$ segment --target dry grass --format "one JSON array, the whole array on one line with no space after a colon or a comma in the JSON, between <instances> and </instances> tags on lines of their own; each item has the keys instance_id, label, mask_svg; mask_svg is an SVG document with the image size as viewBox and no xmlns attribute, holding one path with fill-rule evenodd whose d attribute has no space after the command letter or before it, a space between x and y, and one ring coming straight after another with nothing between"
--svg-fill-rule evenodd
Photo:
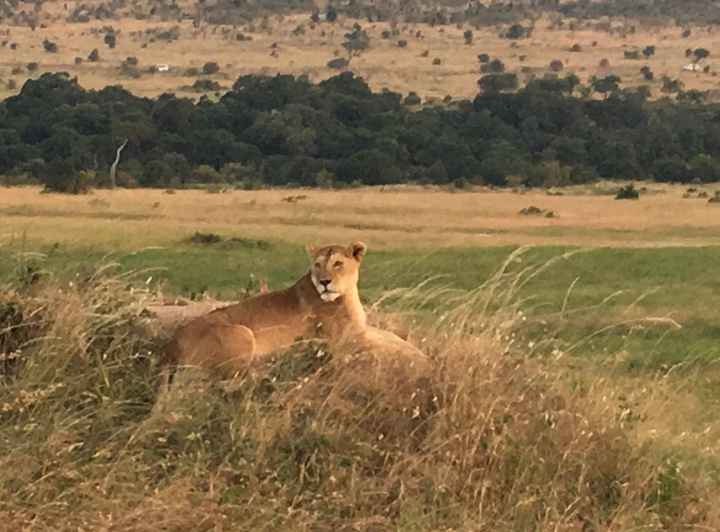
<instances>
[{"instance_id":1,"label":"dry grass","mask_svg":"<svg viewBox=\"0 0 720 532\"><path fill-rule=\"evenodd\" d=\"M505 244L543 244L601 246L694 246L718 244L719 209L703 200L682 199L683 188L657 185L652 187L658 193L645 195L638 201L615 201L612 196L595 194L592 188L568 189L563 196L550 196L539 190L521 194L505 191L453 192L413 187L369 188L344 191L299 191L308 198L296 203L283 202L282 198L295 193L291 190L236 191L220 194L209 194L203 191L182 191L169 195L160 190L99 190L88 196L42 194L34 187L0 189L0 243L24 237L31 241L97 245L125 250L177 242L198 230L231 234L241 228L244 236L251 238L273 238L294 242L346 240L353 237L365 240L375 248L428 248L440 246L489 246ZM559 215L554 218L518 215L519 210L530 205L552 210Z\"/></svg>"},{"instance_id":2,"label":"dry grass","mask_svg":"<svg viewBox=\"0 0 720 532\"><path fill-rule=\"evenodd\" d=\"M653 421L639 420L627 413L659 411L658 394L624 396L622 386L584 374L584 386L572 385L568 367L554 360L529 359L526 349L512 344L512 330L518 330L516 289L538 270L531 268L519 276L500 271L484 285L468 293L449 293L426 286L395 295L407 309L431 299L443 315L435 328L424 330L424 348L434 359L434 369L419 375L391 359L349 358L314 347L279 355L261 370L236 382L232 393L210 384L177 392L169 406L153 412L154 359L158 341L146 336L141 311L149 294L142 290L128 291L129 278L96 273L70 286L39 285L30 293L7 287L0 292L0 348L12 357L4 367L4 381L0 389L0 480L4 525L12 529L53 530L101 529L112 530L497 530L715 530L720 525L711 485L684 467L675 455L662 455L663 441L651 446L643 433ZM666 380L653 380L646 385L670 393Z\"/></svg>"},{"instance_id":3,"label":"dry grass","mask_svg":"<svg viewBox=\"0 0 720 532\"><path fill-rule=\"evenodd\" d=\"M176 24L139 21L127 17L111 23L122 31L113 51L103 44L101 35L90 35L89 28L99 28L107 23L70 24L63 21L65 14L60 4L46 4L45 27L32 31L28 28L10 27L10 41L19 43L18 49L0 48L0 79L14 78L21 87L28 74L10 75L11 67L40 62L40 72L63 70L77 76L84 87L99 89L109 84L121 83L137 95L153 96L191 84L192 79L181 75L189 67L201 67L207 61L217 61L222 68L218 80L228 87L240 74L261 73L268 74L281 73L306 74L315 82L335 74L326 64L342 47L343 35L352 28L354 20L343 20L339 25L322 24L311 30L308 16L272 18L270 32L238 30L253 37L252 41L234 41L235 31L231 27L228 39L222 36L223 27L194 29L190 20L181 21L182 38L172 43L148 43L144 40L132 40L129 33L153 27L169 27ZM463 30L452 26L434 28L420 24L401 26L402 34L385 41L380 34L389 27L384 23L369 24L361 21L371 37L371 50L352 61L352 69L368 81L374 89L386 88L406 94L412 90L425 97L474 97L479 74L478 53L502 58L510 70L519 72L521 67L528 67L531 73L543 75L552 59L562 59L566 71L575 72L584 82L592 75L619 74L628 86L649 84L658 96L662 74L681 79L687 87L704 90L717 88L716 78L710 74L683 72L686 48L704 47L712 52L716 39L713 27L695 29L690 39L682 39L679 27L645 28L637 21L638 32L623 37L589 30L550 29L549 20L540 19L531 39L517 41L517 48L511 48L512 41L498 37L499 27L475 30L475 43L469 46L464 44ZM127 56L138 56L141 66L170 64L171 72L144 76L137 80L120 78L117 69ZM641 48L654 44L658 52L648 60L626 60L623 53L626 49ZM99 48L102 61L75 66L74 57L85 58L93 48ZM44 38L60 43L58 54L45 53L41 44ZM643 81L639 70L645 63L651 67L656 77L654 82ZM292 31L304 22L306 34L293 36ZM601 69L598 64L603 57L610 60L611 69ZM408 47L400 50L396 43L400 38L408 41ZM568 50L576 43L582 46L583 52L573 53ZM278 57L270 57L272 43L277 43ZM2 83L0 97L10 95ZM433 58L441 58L442 65L432 65ZM428 58L419 57L424 50L429 50ZM422 31L423 39L415 38L416 31ZM715 70L713 57L706 62ZM71 10L77 2L65 2Z\"/></svg>"}]
</instances>

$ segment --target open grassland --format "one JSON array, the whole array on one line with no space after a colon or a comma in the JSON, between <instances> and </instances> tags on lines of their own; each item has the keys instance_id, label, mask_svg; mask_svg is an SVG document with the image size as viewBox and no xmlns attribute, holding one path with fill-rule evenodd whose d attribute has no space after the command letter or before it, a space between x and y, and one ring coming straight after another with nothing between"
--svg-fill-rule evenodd
<instances>
[{"instance_id":1,"label":"open grassland","mask_svg":"<svg viewBox=\"0 0 720 532\"><path fill-rule=\"evenodd\" d=\"M122 18L118 20L68 24L64 18L77 2L45 4L44 27L33 30L26 27L6 27L8 46L0 48L0 79L16 81L18 89L28 77L51 71L66 71L78 78L82 87L99 89L118 82L137 95L154 96L192 84L195 78L183 75L188 68L201 68L208 61L218 62L220 72L211 77L227 89L239 75L287 73L307 75L312 81L319 81L338 73L325 65L329 60L347 54L341 44L356 21L342 18L337 24L323 23L312 26L308 15L270 17L266 28L258 22L251 27L209 26L193 27L191 20L170 23ZM550 61L557 59L563 62L565 72L574 72L584 83L592 76L619 75L627 86L648 85L655 96L660 96L661 76L680 79L687 89L711 90L718 86L713 48L717 41L716 27L694 28L691 36L683 39L681 27L644 26L639 21L626 21L621 25L636 28L634 33L624 31L612 33L589 28L570 30L570 23L559 28L546 18L536 22L531 38L514 41L500 37L500 28L474 28L474 43L466 46L463 34L469 27L399 24L400 34L383 40L382 33L391 29L389 24L359 21L370 37L370 48L360 56L352 59L351 69L366 80L374 90L385 88L405 94L415 90L421 97L442 98L447 95L457 98L473 98L477 92L476 82L480 76L477 54L486 53L505 62L508 71L518 72L521 80L548 73ZM170 65L169 72L144 74L136 80L120 74L120 64L129 56L138 57L140 70L160 64ZM684 53L688 49L706 48L712 55L700 65L709 67L709 72L684 72L682 67L690 61ZM175 26L179 28L181 38L169 42L153 39L142 32L149 29L167 30ZM103 43L104 34L95 30L111 24L118 33L117 46L112 50ZM657 53L648 59L625 59L624 51L641 49L654 45ZM45 38L58 43L58 53L45 53L42 43ZM646 64L655 74L654 81L645 81L639 71ZM87 62L86 58L95 47L101 52L99 62ZM0 99L14 93L1 82ZM26 68L27 63L39 63L39 69L31 74ZM238 42L238 33L252 39ZM405 48L398 47L398 40L408 41ZM84 64L75 65L75 57L83 58ZM599 66L602 59L609 60L609 66ZM569 51L576 44L580 46L580 52ZM9 49L9 42L18 44L15 50ZM294 31L302 25L304 33Z\"/></svg>"},{"instance_id":2,"label":"open grassland","mask_svg":"<svg viewBox=\"0 0 720 532\"><path fill-rule=\"evenodd\" d=\"M714 265L720 261L717 233L720 213L704 199L683 199L684 188L655 186L637 201L615 201L603 185L551 195L540 192L453 192L404 187L342 191L304 190L238 191L210 194L205 191L115 190L77 196L41 194L37 188L0 189L0 351L13 356L4 360L0 400L3 516L10 529L56 530L59 516L66 529L173 530L227 529L360 530L717 530L720 520L711 502L720 494L719 406L720 314L714 295L720 288ZM228 393L214 387L178 397L168 413L153 412L155 361L163 339L147 332L142 309L147 300L173 295L239 298L265 278L272 289L286 286L308 267L302 244L353 241L364 239L370 247L361 274L361 292L375 322L404 331L435 360L435 369L420 381L379 367L347 364L339 353L327 358L314 349L283 355ZM518 210L531 205L555 211L556 218L519 215ZM221 235L221 242L200 244L189 241L196 231ZM533 244L533 249L514 253L518 244Z\"/></svg>"},{"instance_id":3,"label":"open grassland","mask_svg":"<svg viewBox=\"0 0 720 532\"><path fill-rule=\"evenodd\" d=\"M622 353L627 363L653 367L694 359L710 361L720 358L720 312L711 295L720 287L713 265L720 259L720 210L704 199L683 199L680 187L657 187L637 201L616 201L600 187L564 191L564 196L551 196L541 192L451 192L405 188L341 191L299 190L238 191L216 194L199 191L124 190L100 191L84 196L41 194L37 188L7 188L0 193L1 243L9 252L0 257L6 274L15 270L11 264L19 254L31 267L72 272L108 258L131 270L148 269L147 277L163 282L166 293L197 296L204 293L233 300L254 279L265 278L272 289L286 285L305 269L304 244L364 240L371 249L362 280L363 290L370 302L391 288L413 286L434 275L453 288L468 290L481 284L516 245L534 245L529 258L536 263L578 246L586 249L527 284L522 297L531 297L536 316L552 315L556 321L563 301L577 308L590 308L612 295L601 307L572 314L573 327L564 327L561 336L571 344L604 327L650 315L673 318L684 326L668 335L664 327L645 328L633 322L607 331L604 342L583 344L584 351ZM521 215L518 210L531 205L556 212L555 218ZM190 242L195 232L218 235L226 240L211 245ZM543 326L533 333L541 336L548 331ZM306 196L290 204L284 198ZM43 252L43 259L34 258L32 252Z\"/></svg>"},{"instance_id":4,"label":"open grassland","mask_svg":"<svg viewBox=\"0 0 720 532\"><path fill-rule=\"evenodd\" d=\"M90 195L73 196L40 193L36 187L0 188L0 236L4 242L24 238L36 242L105 247L109 249L136 250L144 246L173 245L195 231L215 232L230 236L278 239L293 242L363 238L374 248L393 249L511 245L524 244L634 247L703 246L720 244L720 204L701 199L683 199L685 188L653 185L639 201L616 201L612 193L619 185L603 184L566 190L558 197L539 190L523 193L500 191L457 192L404 186L337 191L305 190L230 191L213 195L203 190L134 190L96 191ZM553 217L519 214L520 210L532 206L555 213ZM715 189L710 186L705 189L712 196Z\"/></svg>"},{"instance_id":5,"label":"open grassland","mask_svg":"<svg viewBox=\"0 0 720 532\"><path fill-rule=\"evenodd\" d=\"M23 286L21 276L0 290L0 340L4 354L0 392L0 488L3 523L7 530L375 530L380 531L493 530L717 530L720 518L712 502L718 495L718 430L710 399L699 397L688 385L700 380L695 367L678 376L667 370L637 376L618 363L592 364L557 347L544 356L520 339L526 326L518 287L540 270L518 270L513 264L531 258L516 252L488 282L474 290L438 290L428 286L394 293L394 311L413 313L430 305L438 314L434 322L413 326L414 338L434 361L431 369L420 374L388 357L348 357L313 344L275 357L252 373L237 378L230 389L198 382L176 389L154 408L157 355L164 341L149 328L142 308L154 296L143 283L144 275L121 275L89 265L69 284L58 277ZM373 311L373 320L389 323L391 313Z\"/></svg>"}]
</instances>

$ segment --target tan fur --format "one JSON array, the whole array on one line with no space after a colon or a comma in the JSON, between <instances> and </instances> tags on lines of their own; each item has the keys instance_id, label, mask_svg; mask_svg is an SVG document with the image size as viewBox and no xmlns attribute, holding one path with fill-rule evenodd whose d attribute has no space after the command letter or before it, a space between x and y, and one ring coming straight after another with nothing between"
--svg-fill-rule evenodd
<instances>
[{"instance_id":1,"label":"tan fur","mask_svg":"<svg viewBox=\"0 0 720 532\"><path fill-rule=\"evenodd\" d=\"M272 352L289 347L299 338L318 337L339 341L362 337L367 328L366 316L360 301L357 288L360 263L367 247L363 243L357 242L347 246L334 245L318 248L308 246L311 263L310 270L290 288L264 293L194 319L177 330L166 351L166 364L188 365L209 369L218 369L230 375L247 368L255 361Z\"/></svg>"}]
</instances>

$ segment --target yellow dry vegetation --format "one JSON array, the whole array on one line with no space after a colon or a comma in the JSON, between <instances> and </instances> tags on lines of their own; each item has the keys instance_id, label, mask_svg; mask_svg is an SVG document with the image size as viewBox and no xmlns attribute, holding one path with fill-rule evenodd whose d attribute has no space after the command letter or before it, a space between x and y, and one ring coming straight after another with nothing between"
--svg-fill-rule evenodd
<instances>
[{"instance_id":1,"label":"yellow dry vegetation","mask_svg":"<svg viewBox=\"0 0 720 532\"><path fill-rule=\"evenodd\" d=\"M78 2L46 4L43 26L35 29L7 26L3 39L19 44L17 50L0 47L0 80L15 79L19 89L27 78L49 71L68 71L86 88L99 89L109 84L121 84L137 95L154 96L192 84L195 78L182 75L189 67L200 68L208 61L216 61L222 70L212 78L228 89L239 75L288 73L308 76L314 83L338 73L325 65L329 60L346 54L342 44L345 33L352 30L355 20L343 18L336 24L324 23L312 25L308 15L270 17L267 29L263 31L259 23L253 27L209 26L194 27L192 21L162 22L130 18L84 23L66 23L65 18ZM546 17L536 22L531 38L514 41L500 38L500 27L474 29L474 44L465 45L463 34L469 27L399 24L399 36L383 39L382 32L389 29L389 23L370 23L358 20L371 38L370 50L353 60L350 67L376 90L385 88L405 94L413 90L424 98L472 98L478 92L476 83L480 75L477 54L484 53L503 59L509 71L519 72L521 81L547 73L552 59L562 60L566 72L574 72L585 82L593 75L602 76L613 73L621 77L625 86L649 85L654 95L659 97L662 75L681 79L686 89L715 90L717 83L713 56L701 64L710 66L710 73L682 71L687 62L686 49L703 47L712 51L717 39L714 26L695 28L689 38L681 38L682 28L675 26L645 26L640 22L626 22L635 26L635 33L615 34L590 29L572 30L567 22L559 29ZM140 70L159 64L169 64L169 72L144 73L139 79L123 78L118 68L128 56L138 57ZM167 29L174 26L180 29L180 39L172 42L151 41L149 36L130 35L152 28ZM119 30L116 49L109 49L103 42L103 33L90 31L110 25ZM657 52L649 59L632 60L624 57L625 50L639 50L653 44ZM101 61L74 65L75 56L85 60L94 47L99 49ZM46 53L41 44L46 38L59 44L59 53ZM649 65L655 75L655 81L644 81L639 68ZM36 61L41 67L34 73L28 73L24 65ZM5 83L0 83L0 97L10 96ZM250 41L237 41L238 32L250 37ZM609 60L609 68L599 67L601 59ZM301 25L305 32L297 36L293 31ZM574 44L580 45L582 52L569 51ZM408 42L404 49L397 46L400 39ZM21 74L11 74L13 67L21 67Z\"/></svg>"},{"instance_id":2,"label":"yellow dry vegetation","mask_svg":"<svg viewBox=\"0 0 720 532\"><path fill-rule=\"evenodd\" d=\"M603 246L702 246L720 244L720 204L703 199L684 199L682 186L653 185L636 201L618 201L608 192L618 184L601 184L564 190L562 195L551 195L541 190L519 192L479 189L457 192L435 188L404 186L334 190L285 189L250 191L237 190L212 194L204 190L178 190L171 194L159 189L135 189L97 190L88 195L42 194L38 187L0 188L0 240L5 241L23 236L34 241L111 245L120 249L132 249L147 245L163 245L183 238L195 231L213 231L229 235L240 230L248 237L281 239L294 242L364 240L374 248L420 248L452 246L491 246L507 244L525 244ZM519 211L532 206L552 214L521 215Z\"/></svg>"}]
</instances>

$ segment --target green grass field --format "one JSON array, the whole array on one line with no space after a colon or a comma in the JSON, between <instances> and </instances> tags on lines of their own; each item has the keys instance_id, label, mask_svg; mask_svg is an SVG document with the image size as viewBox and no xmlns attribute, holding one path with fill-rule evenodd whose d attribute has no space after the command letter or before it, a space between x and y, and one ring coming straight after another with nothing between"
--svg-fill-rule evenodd
<instances>
[{"instance_id":1,"label":"green grass field","mask_svg":"<svg viewBox=\"0 0 720 532\"><path fill-rule=\"evenodd\" d=\"M577 351L585 354L629 352L628 364L652 367L689 361L713 362L720 359L720 310L712 297L720 288L720 282L711 266L720 260L720 247L689 248L614 249L600 248L584 250L550 267L525 285L519 295L527 300L525 307L532 319L556 317L564 302L567 310L559 335L570 345L604 328L617 325L587 342ZM289 285L306 270L307 260L303 246L268 240L266 245L249 241L212 244L194 244L182 242L130 252L117 252L99 247L85 248L63 245L49 246L15 243L0 252L0 271L7 280L29 265L66 279L104 263L115 263L121 271L143 271L152 284L161 286L165 293L193 297L206 293L220 299L233 299L255 279L265 278L272 289ZM496 270L515 248L509 247L449 248L434 251L385 249L368 253L361 275L361 292L366 302L373 302L385 292L398 287L412 287L433 277L432 285L468 291L478 287ZM541 247L531 248L513 268L517 270L532 264L539 265L573 248ZM671 318L681 325L681 329L660 325L640 325L632 321L649 317ZM542 335L544 330L528 326L528 334Z\"/></svg>"}]
</instances>

